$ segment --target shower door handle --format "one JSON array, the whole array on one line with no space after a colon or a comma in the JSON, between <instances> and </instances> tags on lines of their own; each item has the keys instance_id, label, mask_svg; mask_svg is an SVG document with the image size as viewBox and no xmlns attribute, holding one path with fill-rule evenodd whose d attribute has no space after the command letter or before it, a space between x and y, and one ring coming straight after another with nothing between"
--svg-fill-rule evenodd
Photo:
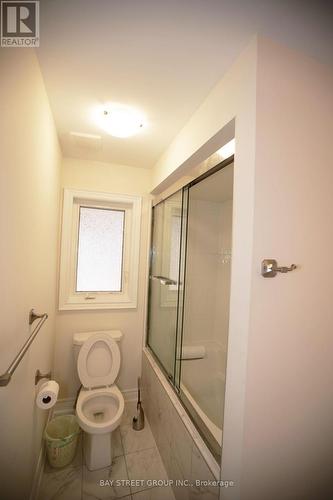
<instances>
[{"instance_id":1,"label":"shower door handle","mask_svg":"<svg viewBox=\"0 0 333 500\"><path fill-rule=\"evenodd\" d=\"M159 280L162 285L177 285L177 281L173 280L170 278L162 276L157 275L154 275L150 276L150 278L155 280Z\"/></svg>"}]
</instances>

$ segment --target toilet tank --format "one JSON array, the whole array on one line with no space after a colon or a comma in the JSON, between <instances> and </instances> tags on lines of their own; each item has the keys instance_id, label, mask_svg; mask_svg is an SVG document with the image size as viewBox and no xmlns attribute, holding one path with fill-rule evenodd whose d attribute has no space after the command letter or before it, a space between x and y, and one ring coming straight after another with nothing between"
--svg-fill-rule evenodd
<instances>
[{"instance_id":1,"label":"toilet tank","mask_svg":"<svg viewBox=\"0 0 333 500\"><path fill-rule=\"evenodd\" d=\"M111 338L117 342L120 342L121 338L122 338L123 334L120 330L105 330L101 331L98 331L78 333L74 333L73 338L74 358L76 366L79 352L81 347L87 339L96 334L100 334L102 333L107 335Z\"/></svg>"}]
</instances>

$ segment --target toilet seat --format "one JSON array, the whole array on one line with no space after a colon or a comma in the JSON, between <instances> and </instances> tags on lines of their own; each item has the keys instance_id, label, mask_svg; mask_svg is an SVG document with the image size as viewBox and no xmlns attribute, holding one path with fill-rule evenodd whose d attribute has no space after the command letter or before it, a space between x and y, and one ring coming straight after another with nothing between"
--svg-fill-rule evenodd
<instances>
[{"instance_id":1,"label":"toilet seat","mask_svg":"<svg viewBox=\"0 0 333 500\"><path fill-rule=\"evenodd\" d=\"M77 365L79 378L82 384L85 388L94 389L94 388L111 386L118 375L120 367L120 352L117 343L110 337L103 333L98 333L85 341L79 352Z\"/></svg>"},{"instance_id":2,"label":"toilet seat","mask_svg":"<svg viewBox=\"0 0 333 500\"><path fill-rule=\"evenodd\" d=\"M90 390L88 389L81 389L76 406L76 413L80 427L86 432L90 434L102 434L112 432L119 424L124 411L124 399L122 393L116 385L109 387Z\"/></svg>"}]
</instances>

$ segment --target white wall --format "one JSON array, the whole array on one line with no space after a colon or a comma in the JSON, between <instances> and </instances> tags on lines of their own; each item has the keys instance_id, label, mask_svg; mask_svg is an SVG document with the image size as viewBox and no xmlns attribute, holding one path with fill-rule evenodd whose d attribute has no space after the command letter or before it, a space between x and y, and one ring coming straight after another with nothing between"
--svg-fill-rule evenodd
<instances>
[{"instance_id":1,"label":"white wall","mask_svg":"<svg viewBox=\"0 0 333 500\"><path fill-rule=\"evenodd\" d=\"M149 193L151 182L151 170L120 165L65 158L63 161L61 181L62 188L80 189L93 191L139 195L143 197L141 228L138 298L138 305L136 309L76 311L58 311L56 326L55 375L61 386L60 398L75 397L79 382L73 357L72 338L74 332L113 329L119 329L123 331L124 337L121 343L122 361L119 378L117 383L120 389L124 391L135 389L137 385L137 377L141 371L141 353L144 325L147 260L150 212L150 198Z\"/></svg>"},{"instance_id":2,"label":"white wall","mask_svg":"<svg viewBox=\"0 0 333 500\"><path fill-rule=\"evenodd\" d=\"M332 386L333 374L333 319L332 308L333 286L330 261L333 254L332 216L333 212L333 154L332 145L333 123L333 71L300 54L266 41L259 44L258 60L255 223L252 274L252 296L247 375L247 400L245 414L244 457L241 499L271 500L296 498L304 500L331 498L333 408ZM264 280L260 275L260 263L263 258L276 258L281 265L297 264L299 268L291 273Z\"/></svg>"},{"instance_id":3,"label":"white wall","mask_svg":"<svg viewBox=\"0 0 333 500\"><path fill-rule=\"evenodd\" d=\"M38 368L43 372L49 371L52 366L55 326L56 257L57 248L60 157L56 133L38 64L33 49L0 49L0 105L1 109L0 130L0 205L1 246L0 251L1 280L0 373L4 372L29 335L28 316L30 308L35 307L38 312L48 312L49 318L20 364L7 387L0 387L0 427L1 431L0 478L2 498L15 499L25 499L29 497L31 483L40 448L42 435L47 413L37 409L34 403L35 393L34 376Z\"/></svg>"}]
</instances>

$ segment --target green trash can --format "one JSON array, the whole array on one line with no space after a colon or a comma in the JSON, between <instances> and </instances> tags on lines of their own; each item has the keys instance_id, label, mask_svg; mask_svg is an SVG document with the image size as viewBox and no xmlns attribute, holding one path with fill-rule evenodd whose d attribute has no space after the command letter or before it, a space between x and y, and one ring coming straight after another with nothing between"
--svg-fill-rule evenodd
<instances>
[{"instance_id":1,"label":"green trash can","mask_svg":"<svg viewBox=\"0 0 333 500\"><path fill-rule=\"evenodd\" d=\"M49 422L44 432L44 436L46 443L46 447L48 460L51 466L57 468L65 467L67 465L71 463L75 455L78 439L80 432L80 428L77 422L76 416L72 415L57 416Z\"/></svg>"}]
</instances>

